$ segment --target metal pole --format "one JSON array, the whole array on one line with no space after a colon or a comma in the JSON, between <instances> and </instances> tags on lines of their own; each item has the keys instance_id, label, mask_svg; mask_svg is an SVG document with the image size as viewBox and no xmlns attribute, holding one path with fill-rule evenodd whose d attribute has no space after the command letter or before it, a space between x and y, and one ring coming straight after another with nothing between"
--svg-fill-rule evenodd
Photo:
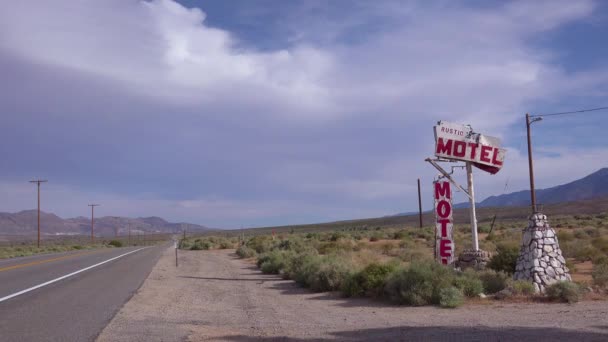
<instances>
[{"instance_id":1,"label":"metal pole","mask_svg":"<svg viewBox=\"0 0 608 342\"><path fill-rule=\"evenodd\" d=\"M530 128L531 124L530 117L529 113L526 113L526 118L527 140L528 153L529 169L530 184L531 204L532 214L536 213L536 205L535 186L534 181L533 160L532 156L531 137Z\"/></svg>"},{"instance_id":2,"label":"metal pole","mask_svg":"<svg viewBox=\"0 0 608 342\"><path fill-rule=\"evenodd\" d=\"M472 246L474 251L478 251L479 249L477 226L476 212L474 191L472 166L470 162L466 162L467 179L468 185L468 190L470 206L470 216L472 236L472 241L473 245Z\"/></svg>"},{"instance_id":3,"label":"metal pole","mask_svg":"<svg viewBox=\"0 0 608 342\"><path fill-rule=\"evenodd\" d=\"M423 227L422 210L421 191L420 180L419 177L417 181L418 189L418 195L419 213L419 227L421 228Z\"/></svg>"},{"instance_id":4,"label":"metal pole","mask_svg":"<svg viewBox=\"0 0 608 342\"><path fill-rule=\"evenodd\" d=\"M99 204L89 204L88 206L92 207L91 208L91 244L95 243L94 242L94 208L95 206L99 206Z\"/></svg>"},{"instance_id":5,"label":"metal pole","mask_svg":"<svg viewBox=\"0 0 608 342\"><path fill-rule=\"evenodd\" d=\"M41 234L40 225L40 182L37 182L37 247L40 248L40 238Z\"/></svg>"}]
</instances>

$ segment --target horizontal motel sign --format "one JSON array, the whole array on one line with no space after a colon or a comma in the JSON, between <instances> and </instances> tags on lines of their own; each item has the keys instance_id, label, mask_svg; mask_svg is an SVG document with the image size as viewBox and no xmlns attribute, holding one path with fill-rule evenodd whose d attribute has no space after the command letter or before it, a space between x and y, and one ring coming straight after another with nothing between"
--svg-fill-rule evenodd
<instances>
[{"instance_id":1,"label":"horizontal motel sign","mask_svg":"<svg viewBox=\"0 0 608 342\"><path fill-rule=\"evenodd\" d=\"M436 238L435 248L436 260L438 260L445 265L451 265L454 261L455 246L453 236L453 215L452 196L450 184L449 180L438 180L433 183L436 221L436 230L435 234Z\"/></svg>"},{"instance_id":2,"label":"horizontal motel sign","mask_svg":"<svg viewBox=\"0 0 608 342\"><path fill-rule=\"evenodd\" d=\"M434 127L435 135L435 156L446 159L470 162L476 167L493 174L497 173L503 166L506 150L500 147L500 139L484 135L478 133L474 133L471 127L463 125L441 121Z\"/></svg>"}]
</instances>

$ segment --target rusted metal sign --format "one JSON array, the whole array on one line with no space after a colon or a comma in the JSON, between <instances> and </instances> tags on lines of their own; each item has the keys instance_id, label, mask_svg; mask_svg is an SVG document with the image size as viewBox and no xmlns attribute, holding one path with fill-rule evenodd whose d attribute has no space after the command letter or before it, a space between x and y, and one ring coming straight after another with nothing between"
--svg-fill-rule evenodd
<instances>
[{"instance_id":1,"label":"rusted metal sign","mask_svg":"<svg viewBox=\"0 0 608 342\"><path fill-rule=\"evenodd\" d=\"M435 206L436 224L436 240L435 249L436 259L444 265L451 265L454 261L455 246L453 236L453 217L452 194L449 180L439 180L434 182L433 186Z\"/></svg>"},{"instance_id":2,"label":"rusted metal sign","mask_svg":"<svg viewBox=\"0 0 608 342\"><path fill-rule=\"evenodd\" d=\"M500 147L500 139L473 132L472 128L468 126L441 121L434 127L436 145L435 148L435 156L442 158L470 162L476 167L492 174L496 173L502 168L506 150Z\"/></svg>"}]
</instances>

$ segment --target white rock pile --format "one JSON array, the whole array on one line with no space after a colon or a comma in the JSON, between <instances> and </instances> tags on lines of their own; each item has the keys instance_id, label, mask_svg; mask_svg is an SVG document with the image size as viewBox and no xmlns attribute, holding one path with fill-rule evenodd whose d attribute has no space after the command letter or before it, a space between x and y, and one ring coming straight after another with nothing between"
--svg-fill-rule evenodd
<instances>
[{"instance_id":1,"label":"white rock pile","mask_svg":"<svg viewBox=\"0 0 608 342\"><path fill-rule=\"evenodd\" d=\"M559 281L571 281L570 275L560 248L558 242L555 232L549 225L546 215L539 213L535 213L530 217L528 227L524 229L519 258L517 259L516 270L514 277L515 280L525 280L533 282L535 287L536 292L544 292L545 288L549 285Z\"/></svg>"}]
</instances>

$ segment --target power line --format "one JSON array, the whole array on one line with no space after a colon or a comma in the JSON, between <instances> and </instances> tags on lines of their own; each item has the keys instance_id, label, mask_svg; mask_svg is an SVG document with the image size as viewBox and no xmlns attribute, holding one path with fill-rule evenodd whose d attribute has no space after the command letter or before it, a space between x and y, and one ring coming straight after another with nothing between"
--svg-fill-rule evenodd
<instances>
[{"instance_id":1,"label":"power line","mask_svg":"<svg viewBox=\"0 0 608 342\"><path fill-rule=\"evenodd\" d=\"M608 109L608 106L604 106L606 107L601 107L589 109L578 110L574 111L563 112L544 114L530 115L530 117L538 117L551 116L562 115L575 114L595 111L604 110Z\"/></svg>"}]
</instances>

